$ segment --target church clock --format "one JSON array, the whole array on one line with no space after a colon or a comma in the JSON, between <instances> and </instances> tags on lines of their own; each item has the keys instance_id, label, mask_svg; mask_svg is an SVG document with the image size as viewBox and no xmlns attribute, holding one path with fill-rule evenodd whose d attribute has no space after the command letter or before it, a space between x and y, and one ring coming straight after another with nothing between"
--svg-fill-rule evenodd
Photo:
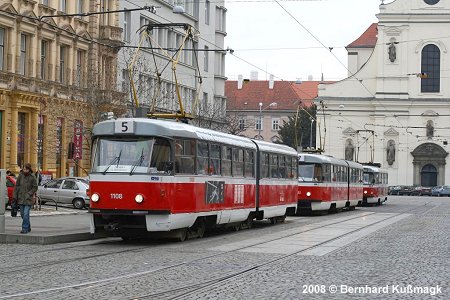
<instances>
[{"instance_id":1,"label":"church clock","mask_svg":"<svg viewBox=\"0 0 450 300\"><path fill-rule=\"evenodd\" d=\"M424 0L425 3L429 5L433 5L437 4L440 0Z\"/></svg>"}]
</instances>

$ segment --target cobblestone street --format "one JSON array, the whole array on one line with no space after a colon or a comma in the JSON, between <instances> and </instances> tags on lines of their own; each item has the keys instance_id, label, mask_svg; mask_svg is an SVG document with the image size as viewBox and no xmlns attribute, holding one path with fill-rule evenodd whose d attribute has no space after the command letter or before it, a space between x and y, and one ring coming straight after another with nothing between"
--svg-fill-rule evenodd
<instances>
[{"instance_id":1,"label":"cobblestone street","mask_svg":"<svg viewBox=\"0 0 450 300\"><path fill-rule=\"evenodd\" d=\"M210 233L202 239L189 240L183 243L164 241L149 241L123 242L118 239L111 239L45 246L29 245L1 244L0 267L1 280L0 289L0 299L296 299L304 297L315 299L368 299L377 297L395 299L448 299L450 295L448 283L448 272L450 268L449 238L450 224L450 198L412 197L393 197L384 205L323 216L303 217L291 217L283 224L271 225L267 222L256 223L254 229L235 232L221 230ZM387 293L343 293L350 287L366 287L374 288L388 287ZM421 290L421 294L410 292L407 286L416 287L440 287L432 297L433 292Z\"/></svg>"}]
</instances>

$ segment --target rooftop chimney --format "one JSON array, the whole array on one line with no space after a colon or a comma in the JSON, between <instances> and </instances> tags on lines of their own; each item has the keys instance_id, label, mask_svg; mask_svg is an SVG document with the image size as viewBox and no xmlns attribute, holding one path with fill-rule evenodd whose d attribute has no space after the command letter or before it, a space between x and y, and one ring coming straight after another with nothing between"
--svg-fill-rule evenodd
<instances>
[{"instance_id":1,"label":"rooftop chimney","mask_svg":"<svg viewBox=\"0 0 450 300\"><path fill-rule=\"evenodd\" d=\"M274 87L274 77L271 73L269 81L269 89L273 89Z\"/></svg>"},{"instance_id":2,"label":"rooftop chimney","mask_svg":"<svg viewBox=\"0 0 450 300\"><path fill-rule=\"evenodd\" d=\"M243 75L238 75L238 82L237 80L238 86L238 90L241 90L243 85Z\"/></svg>"},{"instance_id":3,"label":"rooftop chimney","mask_svg":"<svg viewBox=\"0 0 450 300\"><path fill-rule=\"evenodd\" d=\"M251 71L250 74L250 80L253 81L257 81L258 79L258 71Z\"/></svg>"}]
</instances>

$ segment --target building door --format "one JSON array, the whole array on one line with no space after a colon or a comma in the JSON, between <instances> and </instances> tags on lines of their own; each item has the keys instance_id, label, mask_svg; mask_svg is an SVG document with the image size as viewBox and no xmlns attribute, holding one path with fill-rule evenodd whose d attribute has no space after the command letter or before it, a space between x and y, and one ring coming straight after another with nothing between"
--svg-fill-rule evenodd
<instances>
[{"instance_id":1,"label":"building door","mask_svg":"<svg viewBox=\"0 0 450 300\"><path fill-rule=\"evenodd\" d=\"M431 142L427 142L420 145L411 153L414 158L413 162L414 172L414 177L413 184L416 185L428 186L445 185L446 181L445 175L446 171L446 160L449 153L439 145Z\"/></svg>"},{"instance_id":2,"label":"building door","mask_svg":"<svg viewBox=\"0 0 450 300\"><path fill-rule=\"evenodd\" d=\"M427 164L422 168L421 173L421 185L427 187L432 187L437 186L437 175L438 173L436 167L431 164Z\"/></svg>"}]
</instances>

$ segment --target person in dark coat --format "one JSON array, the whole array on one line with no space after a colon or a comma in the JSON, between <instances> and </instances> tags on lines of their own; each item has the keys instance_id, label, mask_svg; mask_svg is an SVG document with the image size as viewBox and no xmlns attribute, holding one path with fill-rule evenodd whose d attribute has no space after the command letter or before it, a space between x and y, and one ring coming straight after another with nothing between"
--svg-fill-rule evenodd
<instances>
[{"instance_id":1,"label":"person in dark coat","mask_svg":"<svg viewBox=\"0 0 450 300\"><path fill-rule=\"evenodd\" d=\"M34 200L34 196L38 189L37 180L32 171L31 164L27 163L22 171L19 175L17 179L16 184L13 195L13 199L20 207L20 213L23 220L22 225L22 231L19 233L25 234L31 231L30 216L30 209L33 204Z\"/></svg>"}]
</instances>

